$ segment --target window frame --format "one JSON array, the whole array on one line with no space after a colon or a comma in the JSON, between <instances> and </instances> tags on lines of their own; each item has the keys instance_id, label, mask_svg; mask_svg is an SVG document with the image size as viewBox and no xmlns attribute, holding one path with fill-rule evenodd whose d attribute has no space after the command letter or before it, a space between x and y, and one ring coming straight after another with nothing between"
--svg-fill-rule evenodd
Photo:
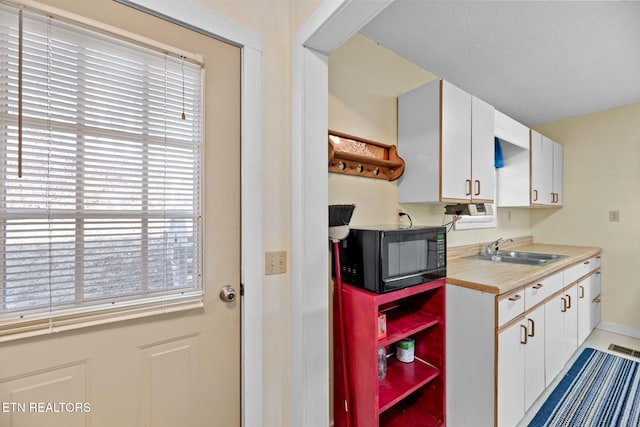
<instances>
[{"instance_id":1,"label":"window frame","mask_svg":"<svg viewBox=\"0 0 640 427\"><path fill-rule=\"evenodd\" d=\"M201 124L199 136L198 153L195 160L198 166L197 186L192 187L192 191L197 191L199 200L193 226L198 228L194 245L194 260L197 261L196 286L170 295L158 293L149 297L142 293L135 299L128 297L123 299L111 298L112 301L94 304L74 306L35 312L24 311L8 316L3 316L5 301L4 276L0 285L0 342L31 336L39 335L87 326L195 308L203 306L204 287L203 280L203 225L202 221L204 196L204 128L203 120L204 74L201 67L200 74L200 92L199 119ZM55 17L50 18L93 30L138 45L193 61L202 62L199 56L172 48L102 24L93 27L84 20L80 22L72 19ZM5 213L2 218L0 252L0 259L4 259L5 222L11 215ZM0 149L0 161L6 161L6 149ZM77 255L84 249L80 247L75 249L76 269L78 269ZM80 284L75 284L76 293L85 287ZM144 143L141 148L148 153L150 146ZM75 223L83 222L84 218L75 217ZM42 13L38 10L23 8L29 12ZM0 175L0 190L5 188ZM140 217L141 224L149 219ZM16 6L11 4L0 3L3 6ZM76 281L80 280L76 274Z\"/></svg>"}]
</instances>

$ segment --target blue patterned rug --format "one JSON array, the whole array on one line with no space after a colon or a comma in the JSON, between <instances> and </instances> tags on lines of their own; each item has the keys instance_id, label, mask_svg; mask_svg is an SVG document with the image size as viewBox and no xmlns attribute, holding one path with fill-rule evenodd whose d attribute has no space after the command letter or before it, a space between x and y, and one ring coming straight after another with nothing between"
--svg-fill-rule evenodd
<instances>
[{"instance_id":1,"label":"blue patterned rug","mask_svg":"<svg viewBox=\"0 0 640 427\"><path fill-rule=\"evenodd\" d=\"M640 363L587 347L581 354L545 402L528 427L556 426L589 427L640 427Z\"/></svg>"}]
</instances>

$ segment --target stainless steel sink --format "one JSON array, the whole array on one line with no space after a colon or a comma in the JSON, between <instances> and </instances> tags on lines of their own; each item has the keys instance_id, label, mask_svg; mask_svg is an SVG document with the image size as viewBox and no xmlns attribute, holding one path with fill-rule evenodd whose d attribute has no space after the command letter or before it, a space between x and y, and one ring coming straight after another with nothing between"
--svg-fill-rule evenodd
<instances>
[{"instance_id":1,"label":"stainless steel sink","mask_svg":"<svg viewBox=\"0 0 640 427\"><path fill-rule=\"evenodd\" d=\"M545 260L553 260L558 259L562 257L561 255L541 253L525 252L509 251L511 252L501 252L498 254L504 257L528 259Z\"/></svg>"},{"instance_id":2,"label":"stainless steel sink","mask_svg":"<svg viewBox=\"0 0 640 427\"><path fill-rule=\"evenodd\" d=\"M498 252L497 255L483 254L466 257L468 259L476 259L485 260L493 262L499 262L539 266L549 264L565 257L564 255L551 254L528 252L509 251L505 252Z\"/></svg>"}]
</instances>

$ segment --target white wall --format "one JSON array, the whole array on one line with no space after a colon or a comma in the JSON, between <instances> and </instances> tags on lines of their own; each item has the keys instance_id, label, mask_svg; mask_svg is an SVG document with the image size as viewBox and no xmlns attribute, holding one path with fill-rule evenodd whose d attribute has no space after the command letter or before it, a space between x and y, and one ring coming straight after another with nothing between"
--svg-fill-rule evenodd
<instances>
[{"instance_id":1,"label":"white wall","mask_svg":"<svg viewBox=\"0 0 640 427\"><path fill-rule=\"evenodd\" d=\"M640 104L629 106L538 126L537 130L562 144L564 151L564 207L560 209L533 211L531 221L535 239L542 241L561 241L568 244L602 247L602 301L603 322L628 328L640 332L640 286L638 282L640 246L640 224L638 220L640 209ZM620 222L609 222L609 210L620 210Z\"/></svg>"}]
</instances>

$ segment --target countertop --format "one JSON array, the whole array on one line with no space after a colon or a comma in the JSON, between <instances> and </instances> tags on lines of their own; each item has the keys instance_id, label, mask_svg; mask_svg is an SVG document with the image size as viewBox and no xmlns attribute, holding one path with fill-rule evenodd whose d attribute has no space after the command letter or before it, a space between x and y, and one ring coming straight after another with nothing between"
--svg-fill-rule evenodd
<instances>
[{"instance_id":1,"label":"countertop","mask_svg":"<svg viewBox=\"0 0 640 427\"><path fill-rule=\"evenodd\" d=\"M566 257L543 266L532 266L498 262L476 259L468 259L463 256L447 257L447 283L496 294L503 294L517 288L541 279L567 267L598 255L601 253L601 248L537 243L532 242L509 247L504 251L522 251L566 255Z\"/></svg>"}]
</instances>

